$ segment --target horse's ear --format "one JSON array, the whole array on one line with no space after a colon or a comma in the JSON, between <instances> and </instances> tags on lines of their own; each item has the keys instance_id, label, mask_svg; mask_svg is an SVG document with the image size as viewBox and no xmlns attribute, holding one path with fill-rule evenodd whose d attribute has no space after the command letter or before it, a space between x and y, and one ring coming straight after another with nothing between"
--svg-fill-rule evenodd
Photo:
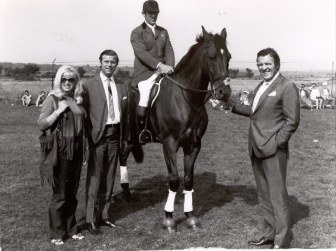
<instances>
[{"instance_id":1,"label":"horse's ear","mask_svg":"<svg viewBox=\"0 0 336 251\"><path fill-rule=\"evenodd\" d=\"M226 40L227 35L226 28L223 28L220 35L224 38L225 42Z\"/></svg>"},{"instance_id":2,"label":"horse's ear","mask_svg":"<svg viewBox=\"0 0 336 251\"><path fill-rule=\"evenodd\" d=\"M202 31L203 37L210 35L208 33L202 25Z\"/></svg>"}]
</instances>

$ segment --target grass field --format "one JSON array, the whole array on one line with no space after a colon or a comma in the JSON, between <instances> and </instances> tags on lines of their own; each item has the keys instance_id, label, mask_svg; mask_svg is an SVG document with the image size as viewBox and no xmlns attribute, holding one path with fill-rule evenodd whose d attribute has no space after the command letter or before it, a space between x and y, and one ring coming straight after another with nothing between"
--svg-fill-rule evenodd
<instances>
[{"instance_id":1,"label":"grass field","mask_svg":"<svg viewBox=\"0 0 336 251\"><path fill-rule=\"evenodd\" d=\"M160 227L164 215L163 210L168 190L166 169L161 148L158 144L145 145L145 163L136 166L131 158L129 162L131 185L131 190L135 199L129 203L116 203L112 213L117 222L125 227L115 230L104 228L101 236L91 236L85 230L86 239L80 242L70 240L61 247L55 247L48 243L48 205L51 193L50 187L40 187L38 168L39 145L38 141L39 131L36 124L39 112L36 107L24 108L16 105L12 106L2 103L0 107L1 118L0 123L0 149L1 153L0 166L1 174L0 179L1 249L8 250L102 250L185 249L195 247L211 247L241 249L252 248L247 245L248 240L262 233L262 219L258 213L258 205L254 180L247 151L247 143L248 119L229 113L214 110L209 107L209 122L208 129L203 139L202 149L195 166L194 209L202 225L201 230L194 232L187 229L183 215L183 197L180 189L177 198L174 215L178 222L178 234L169 234ZM287 185L290 196L290 205L293 216L293 226L294 238L292 248L329 248L336 247L336 197L335 182L336 178L335 163L336 138L335 127L336 123L335 110L302 110L301 125L290 141L290 156ZM84 206L84 188L86 171L84 168L78 195L79 203L77 214L78 221L83 224ZM183 174L181 154L178 163L181 177ZM120 193L118 177L115 190Z\"/></svg>"}]
</instances>

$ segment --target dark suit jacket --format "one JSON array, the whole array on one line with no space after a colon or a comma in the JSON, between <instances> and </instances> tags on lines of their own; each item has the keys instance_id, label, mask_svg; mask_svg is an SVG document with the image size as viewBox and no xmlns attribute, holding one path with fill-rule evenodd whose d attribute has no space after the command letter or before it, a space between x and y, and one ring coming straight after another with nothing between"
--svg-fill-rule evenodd
<instances>
[{"instance_id":1,"label":"dark suit jacket","mask_svg":"<svg viewBox=\"0 0 336 251\"><path fill-rule=\"evenodd\" d=\"M292 135L298 127L300 119L300 100L298 90L294 83L286 79L280 74L262 95L254 112L251 110L252 105L246 106L235 102L231 112L250 117L250 123L248 143L249 153L252 157L252 150L258 158L265 158L275 154L278 148L287 148L289 140ZM254 92L253 99L258 90L262 84L261 82Z\"/></svg>"},{"instance_id":2,"label":"dark suit jacket","mask_svg":"<svg viewBox=\"0 0 336 251\"><path fill-rule=\"evenodd\" d=\"M99 141L104 131L107 119L107 114L108 110L106 97L100 75L99 75L91 79L90 79L83 83L84 97L84 106L87 112L89 120L88 123L88 130L90 138L92 143L95 144ZM119 130L122 130L122 125L124 120L122 112L127 104L127 94L126 96L127 89L127 85L115 80L118 94L118 101L120 113L121 118L120 119L121 125ZM121 131L120 135L122 135L122 131Z\"/></svg>"},{"instance_id":3,"label":"dark suit jacket","mask_svg":"<svg viewBox=\"0 0 336 251\"><path fill-rule=\"evenodd\" d=\"M174 52L169 38L168 31L162 27L156 25L155 31L155 35L145 22L139 26L132 31L130 40L134 51L135 56L134 65L134 71L133 86L137 85L139 82L149 78L155 70L157 65L161 62L170 66L174 67L175 61Z\"/></svg>"}]
</instances>

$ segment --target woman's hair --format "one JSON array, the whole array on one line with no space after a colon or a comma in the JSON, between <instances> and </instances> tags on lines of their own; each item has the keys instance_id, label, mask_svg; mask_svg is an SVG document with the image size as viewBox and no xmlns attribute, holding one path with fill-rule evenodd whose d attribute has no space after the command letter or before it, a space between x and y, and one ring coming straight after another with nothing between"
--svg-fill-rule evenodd
<instances>
[{"instance_id":1,"label":"woman's hair","mask_svg":"<svg viewBox=\"0 0 336 251\"><path fill-rule=\"evenodd\" d=\"M55 76L54 83L54 88L52 92L48 95L52 94L59 98L59 99L63 99L65 96L61 89L61 79L64 73L69 72L73 73L75 75L76 83L75 81L75 86L73 94L73 98L75 99L77 104L81 104L83 100L82 95L83 92L82 85L78 71L72 66L68 66L64 65L59 68Z\"/></svg>"}]
</instances>

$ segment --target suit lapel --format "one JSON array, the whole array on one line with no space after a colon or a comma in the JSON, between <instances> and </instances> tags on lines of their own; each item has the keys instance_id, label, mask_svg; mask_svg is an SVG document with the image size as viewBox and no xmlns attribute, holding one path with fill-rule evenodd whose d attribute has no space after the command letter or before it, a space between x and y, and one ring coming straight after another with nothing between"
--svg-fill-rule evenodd
<instances>
[{"instance_id":1,"label":"suit lapel","mask_svg":"<svg viewBox=\"0 0 336 251\"><path fill-rule=\"evenodd\" d=\"M256 88L253 93L252 104L250 106L250 115L254 114L253 113L252 108L253 104L256 94L260 88L263 83L263 82L264 81L260 82L258 86Z\"/></svg>"},{"instance_id":2,"label":"suit lapel","mask_svg":"<svg viewBox=\"0 0 336 251\"><path fill-rule=\"evenodd\" d=\"M155 37L154 35L155 39L157 39L161 32L161 30L157 25L155 28Z\"/></svg>"},{"instance_id":3,"label":"suit lapel","mask_svg":"<svg viewBox=\"0 0 336 251\"><path fill-rule=\"evenodd\" d=\"M151 29L148 25L146 25L145 32L152 35L154 37L156 36L154 35L152 30Z\"/></svg>"},{"instance_id":4,"label":"suit lapel","mask_svg":"<svg viewBox=\"0 0 336 251\"><path fill-rule=\"evenodd\" d=\"M118 84L115 80L116 90L117 88L118 101L118 105L120 112L121 110L121 97L122 99L121 94L121 88L122 88L121 84Z\"/></svg>"},{"instance_id":5,"label":"suit lapel","mask_svg":"<svg viewBox=\"0 0 336 251\"><path fill-rule=\"evenodd\" d=\"M281 77L280 73L279 75L273 82L265 91L261 96L254 112L255 113L263 102L264 102L266 98L273 90L276 86L279 81L280 81Z\"/></svg>"},{"instance_id":6,"label":"suit lapel","mask_svg":"<svg viewBox=\"0 0 336 251\"><path fill-rule=\"evenodd\" d=\"M105 91L103 86L104 82L103 84L102 81L100 77L100 75L98 75L96 83L96 86L99 93L99 96L103 98L105 101L105 103L107 103Z\"/></svg>"}]
</instances>

